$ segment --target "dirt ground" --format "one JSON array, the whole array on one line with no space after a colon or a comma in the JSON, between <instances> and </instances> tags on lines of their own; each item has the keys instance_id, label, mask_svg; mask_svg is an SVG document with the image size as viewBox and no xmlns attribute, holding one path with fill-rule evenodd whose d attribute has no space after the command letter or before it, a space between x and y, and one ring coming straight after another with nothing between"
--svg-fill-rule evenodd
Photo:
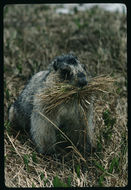
<instances>
[{"instance_id":1,"label":"dirt ground","mask_svg":"<svg viewBox=\"0 0 131 190\"><path fill-rule=\"evenodd\" d=\"M126 46L127 40L126 15L118 12L111 13L96 7L87 11L81 12L74 8L74 14L59 14L55 13L55 8L50 5L9 5L4 8L4 103L5 147L5 185L9 187L92 187L101 186L110 187L114 186L119 187L124 186L128 184L128 139L127 116L127 51ZM81 63L85 64L92 76L97 76L103 74L109 74L113 77L117 78L116 87L116 94L109 94L103 99L101 98L95 102L95 116L96 138L97 144L96 151L88 155L86 164L73 153L64 155L63 154L61 160L58 155L47 156L38 154L35 150L35 146L31 141L27 132L14 131L8 120L8 109L11 104L18 96L26 83L33 74L41 70L45 69L54 57L59 55L68 53L72 52L77 55Z\"/></svg>"}]
</instances>

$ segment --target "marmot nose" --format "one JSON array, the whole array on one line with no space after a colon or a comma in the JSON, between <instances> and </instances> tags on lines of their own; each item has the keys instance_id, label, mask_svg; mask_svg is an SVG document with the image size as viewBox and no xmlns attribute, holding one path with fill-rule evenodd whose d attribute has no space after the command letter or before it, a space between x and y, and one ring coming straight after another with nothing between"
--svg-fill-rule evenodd
<instances>
[{"instance_id":1,"label":"marmot nose","mask_svg":"<svg viewBox=\"0 0 131 190\"><path fill-rule=\"evenodd\" d=\"M87 80L84 78L80 79L78 82L78 86L81 87L85 87L83 86L87 85L88 81L87 83Z\"/></svg>"}]
</instances>

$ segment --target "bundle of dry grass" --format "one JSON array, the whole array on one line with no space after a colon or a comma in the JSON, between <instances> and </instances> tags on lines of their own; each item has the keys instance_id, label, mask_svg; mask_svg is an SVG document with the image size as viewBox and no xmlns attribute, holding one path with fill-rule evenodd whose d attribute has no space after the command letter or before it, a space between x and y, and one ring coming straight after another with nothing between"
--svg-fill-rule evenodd
<instances>
[{"instance_id":1,"label":"bundle of dry grass","mask_svg":"<svg viewBox=\"0 0 131 190\"><path fill-rule=\"evenodd\" d=\"M44 105L44 109L47 114L54 110L56 107L64 103L68 103L69 101L73 101L74 98L78 100L78 102L82 107L85 111L90 103L90 101L91 97L95 97L94 98L103 94L104 93L112 93L114 88L113 86L114 84L115 79L109 76L98 76L93 78L89 81L88 85L82 88L81 88L64 83L57 83L53 85L54 86L47 89L43 92L39 94L38 95L40 99Z\"/></svg>"}]
</instances>

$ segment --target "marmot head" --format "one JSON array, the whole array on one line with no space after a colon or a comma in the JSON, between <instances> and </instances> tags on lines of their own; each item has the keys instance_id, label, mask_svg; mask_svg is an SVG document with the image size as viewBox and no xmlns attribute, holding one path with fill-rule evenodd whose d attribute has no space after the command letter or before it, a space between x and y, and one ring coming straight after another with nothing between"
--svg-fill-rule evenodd
<instances>
[{"instance_id":1,"label":"marmot head","mask_svg":"<svg viewBox=\"0 0 131 190\"><path fill-rule=\"evenodd\" d=\"M79 87L85 87L83 86L87 85L89 76L86 69L85 65L80 64L80 63L77 57L71 54L66 54L68 55L62 55L55 58L52 62L52 64L54 71L58 73L59 75L60 80L63 82L63 81Z\"/></svg>"}]
</instances>

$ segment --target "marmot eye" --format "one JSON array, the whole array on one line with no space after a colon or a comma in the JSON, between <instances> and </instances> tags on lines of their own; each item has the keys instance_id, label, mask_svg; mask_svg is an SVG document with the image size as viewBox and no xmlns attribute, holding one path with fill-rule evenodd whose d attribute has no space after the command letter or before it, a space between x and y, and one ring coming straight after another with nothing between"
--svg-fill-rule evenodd
<instances>
[{"instance_id":1,"label":"marmot eye","mask_svg":"<svg viewBox=\"0 0 131 190\"><path fill-rule=\"evenodd\" d=\"M72 76L71 72L69 68L68 69L66 68L67 69L62 69L61 71L61 75L64 80L70 80Z\"/></svg>"}]
</instances>

